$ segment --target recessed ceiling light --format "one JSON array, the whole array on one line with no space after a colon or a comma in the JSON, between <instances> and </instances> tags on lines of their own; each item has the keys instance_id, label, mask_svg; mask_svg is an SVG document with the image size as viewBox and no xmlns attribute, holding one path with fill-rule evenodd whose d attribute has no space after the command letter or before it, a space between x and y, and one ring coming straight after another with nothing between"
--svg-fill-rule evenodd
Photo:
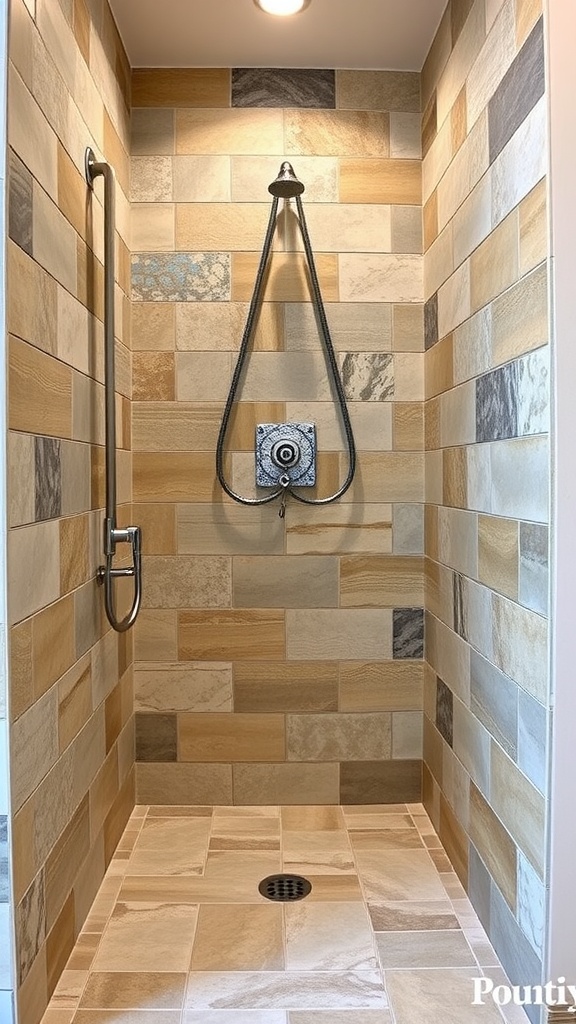
<instances>
[{"instance_id":1,"label":"recessed ceiling light","mask_svg":"<svg viewBox=\"0 0 576 1024\"><path fill-rule=\"evenodd\" d=\"M255 4L263 11L267 13L279 16L289 16L300 12L306 8L309 4L311 0L254 0Z\"/></svg>"}]
</instances>

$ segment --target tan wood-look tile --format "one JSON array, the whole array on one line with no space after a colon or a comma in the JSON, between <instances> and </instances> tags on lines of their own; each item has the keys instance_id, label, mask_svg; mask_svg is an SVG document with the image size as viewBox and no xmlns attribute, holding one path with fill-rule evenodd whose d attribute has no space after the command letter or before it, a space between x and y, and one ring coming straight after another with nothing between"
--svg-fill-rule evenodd
<instances>
[{"instance_id":1,"label":"tan wood-look tile","mask_svg":"<svg viewBox=\"0 0 576 1024\"><path fill-rule=\"evenodd\" d=\"M341 607L419 607L423 606L424 568L423 559L419 556L346 556L341 559L340 582Z\"/></svg>"},{"instance_id":2,"label":"tan wood-look tile","mask_svg":"<svg viewBox=\"0 0 576 1024\"><path fill-rule=\"evenodd\" d=\"M424 250L425 253L438 236L438 215L437 190L434 190L430 197L424 205L423 212Z\"/></svg>"},{"instance_id":3,"label":"tan wood-look tile","mask_svg":"<svg viewBox=\"0 0 576 1024\"><path fill-rule=\"evenodd\" d=\"M281 155L285 152L283 129L283 111L279 109L247 108L227 109L175 109L176 154L207 155L213 154L246 155Z\"/></svg>"},{"instance_id":4,"label":"tan wood-look tile","mask_svg":"<svg viewBox=\"0 0 576 1024\"><path fill-rule=\"evenodd\" d=\"M377 203L407 205L419 205L422 199L421 162L416 160L392 159L363 159L343 158L340 164L340 202L355 203Z\"/></svg>"},{"instance_id":5,"label":"tan wood-look tile","mask_svg":"<svg viewBox=\"0 0 576 1024\"><path fill-rule=\"evenodd\" d=\"M427 351L425 359L425 366L426 398L430 398L451 388L454 382L453 361L453 335L451 333Z\"/></svg>"},{"instance_id":6,"label":"tan wood-look tile","mask_svg":"<svg viewBox=\"0 0 576 1024\"><path fill-rule=\"evenodd\" d=\"M461 448L449 448L444 450L442 464L442 492L444 504L451 507L460 508L466 508L468 501L468 450L462 446Z\"/></svg>"},{"instance_id":7,"label":"tan wood-look tile","mask_svg":"<svg viewBox=\"0 0 576 1024\"><path fill-rule=\"evenodd\" d=\"M469 842L467 834L446 799L441 794L440 809L440 837L455 871L463 885L467 885L468 873Z\"/></svg>"},{"instance_id":8,"label":"tan wood-look tile","mask_svg":"<svg viewBox=\"0 0 576 1024\"><path fill-rule=\"evenodd\" d=\"M159 107L176 108L197 107L201 108L222 107L229 107L231 99L231 77L230 70L226 68L135 68L132 73L132 107Z\"/></svg>"},{"instance_id":9,"label":"tan wood-look tile","mask_svg":"<svg viewBox=\"0 0 576 1024\"><path fill-rule=\"evenodd\" d=\"M471 281L471 303L473 312L479 309L492 299L499 295L517 281L519 272L518 242L519 232L519 210L514 210L492 233L472 255L470 263Z\"/></svg>"},{"instance_id":10,"label":"tan wood-look tile","mask_svg":"<svg viewBox=\"0 0 576 1024\"><path fill-rule=\"evenodd\" d=\"M60 589L63 594L68 593L87 581L90 575L89 556L89 515L80 515L61 519L59 524L60 534Z\"/></svg>"},{"instance_id":11,"label":"tan wood-look tile","mask_svg":"<svg viewBox=\"0 0 576 1024\"><path fill-rule=\"evenodd\" d=\"M284 716L275 714L225 714L211 713L191 714L181 713L178 717L178 752L180 761L221 762L244 761L281 761L285 759Z\"/></svg>"},{"instance_id":12,"label":"tan wood-look tile","mask_svg":"<svg viewBox=\"0 0 576 1024\"><path fill-rule=\"evenodd\" d=\"M526 274L546 258L549 246L548 235L547 206L547 190L546 179L543 179L521 203L519 212L520 224L520 275Z\"/></svg>"},{"instance_id":13,"label":"tan wood-look tile","mask_svg":"<svg viewBox=\"0 0 576 1024\"><path fill-rule=\"evenodd\" d=\"M233 667L234 689L234 710L238 712L336 711L338 703L338 664L333 662L320 663L316 662L292 664L272 662L236 662Z\"/></svg>"},{"instance_id":14,"label":"tan wood-look tile","mask_svg":"<svg viewBox=\"0 0 576 1024\"><path fill-rule=\"evenodd\" d=\"M305 256L300 253L272 253L265 280L263 296L267 301L284 302L311 302L311 293ZM260 257L257 252L233 252L232 257L232 301L249 301L252 294ZM338 275L338 258L336 254L320 253L315 256L315 264L323 299L328 302L337 302L339 298Z\"/></svg>"},{"instance_id":15,"label":"tan wood-look tile","mask_svg":"<svg viewBox=\"0 0 576 1024\"><path fill-rule=\"evenodd\" d=\"M518 525L517 521L487 516L478 516L478 579L491 588L514 599L518 598L519 548Z\"/></svg>"},{"instance_id":16,"label":"tan wood-look tile","mask_svg":"<svg viewBox=\"0 0 576 1024\"><path fill-rule=\"evenodd\" d=\"M49 855L45 865L46 925L49 930L56 921L65 903L67 895L72 887L83 861L88 854L90 847L90 819L88 793L84 798L63 831Z\"/></svg>"},{"instance_id":17,"label":"tan wood-look tile","mask_svg":"<svg viewBox=\"0 0 576 1024\"><path fill-rule=\"evenodd\" d=\"M86 204L86 183L68 154L60 142L58 142L58 205L61 211L81 237L85 238L87 229Z\"/></svg>"},{"instance_id":18,"label":"tan wood-look tile","mask_svg":"<svg viewBox=\"0 0 576 1024\"><path fill-rule=\"evenodd\" d=\"M244 610L200 611L180 612L178 618L178 660L282 660L285 655L285 636L284 611L271 609L266 611L247 609Z\"/></svg>"},{"instance_id":19,"label":"tan wood-look tile","mask_svg":"<svg viewBox=\"0 0 576 1024\"><path fill-rule=\"evenodd\" d=\"M221 489L216 480L214 457L211 452L186 453L174 452L155 453L135 452L133 458L134 479L133 484L133 493L134 501L152 502L156 501L211 502L216 498L220 500Z\"/></svg>"},{"instance_id":20,"label":"tan wood-look tile","mask_svg":"<svg viewBox=\"0 0 576 1024\"><path fill-rule=\"evenodd\" d=\"M393 410L393 450L420 451L424 449L424 411L422 403L411 402L413 403L394 403Z\"/></svg>"},{"instance_id":21,"label":"tan wood-look tile","mask_svg":"<svg viewBox=\"0 0 576 1024\"><path fill-rule=\"evenodd\" d=\"M11 429L40 434L49 434L70 439L72 435L72 369L16 338L11 338L9 346L9 422Z\"/></svg>"},{"instance_id":22,"label":"tan wood-look tile","mask_svg":"<svg viewBox=\"0 0 576 1024\"><path fill-rule=\"evenodd\" d=\"M517 49L521 48L539 17L541 16L543 7L542 0L516 0L516 43Z\"/></svg>"},{"instance_id":23,"label":"tan wood-look tile","mask_svg":"<svg viewBox=\"0 0 576 1024\"><path fill-rule=\"evenodd\" d=\"M120 138L117 131L105 107L104 109L104 149L105 159L112 164L115 170L118 182L127 198L129 195L130 171L130 160L124 143Z\"/></svg>"},{"instance_id":24,"label":"tan wood-look tile","mask_svg":"<svg viewBox=\"0 0 576 1024\"><path fill-rule=\"evenodd\" d=\"M464 85L457 98L452 108L451 113L452 149L454 156L465 141L467 134L467 116L466 93L466 86Z\"/></svg>"},{"instance_id":25,"label":"tan wood-look tile","mask_svg":"<svg viewBox=\"0 0 576 1024\"><path fill-rule=\"evenodd\" d=\"M90 653L88 653L68 672L61 678L58 684L58 695L59 705L58 709L60 750L62 753L77 735L89 719L92 712L92 679Z\"/></svg>"},{"instance_id":26,"label":"tan wood-look tile","mask_svg":"<svg viewBox=\"0 0 576 1024\"><path fill-rule=\"evenodd\" d=\"M67 898L62 909L47 938L46 945L46 966L48 991L50 995L54 990L73 948L76 935L75 920L74 894L72 890Z\"/></svg>"},{"instance_id":27,"label":"tan wood-look tile","mask_svg":"<svg viewBox=\"0 0 576 1024\"><path fill-rule=\"evenodd\" d=\"M289 108L284 111L285 153L295 155L332 156L349 157L354 156L373 157L389 157L389 117L388 113L365 110L342 110Z\"/></svg>"},{"instance_id":28,"label":"tan wood-look tile","mask_svg":"<svg viewBox=\"0 0 576 1024\"><path fill-rule=\"evenodd\" d=\"M512 911L516 913L517 889L517 848L512 838L490 806L475 785L471 782L470 795L470 837L488 870L498 886Z\"/></svg>"},{"instance_id":29,"label":"tan wood-look tile","mask_svg":"<svg viewBox=\"0 0 576 1024\"><path fill-rule=\"evenodd\" d=\"M65 598L52 604L38 613L33 619L32 630L32 655L35 698L41 696L73 663L75 658L74 635L74 597L70 595ZM54 642L54 637L58 637L58 643Z\"/></svg>"},{"instance_id":30,"label":"tan wood-look tile","mask_svg":"<svg viewBox=\"0 0 576 1024\"><path fill-rule=\"evenodd\" d=\"M358 711L409 711L422 709L423 696L423 666L419 663L403 663L396 661L379 663L345 662L340 663L339 696L339 710L343 712Z\"/></svg>"}]
</instances>

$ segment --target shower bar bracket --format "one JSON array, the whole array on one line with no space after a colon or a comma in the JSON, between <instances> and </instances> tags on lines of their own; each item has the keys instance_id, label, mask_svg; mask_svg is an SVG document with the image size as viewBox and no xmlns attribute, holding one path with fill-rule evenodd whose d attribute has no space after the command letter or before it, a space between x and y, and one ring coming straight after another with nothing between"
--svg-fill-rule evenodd
<instances>
[{"instance_id":1,"label":"shower bar bracket","mask_svg":"<svg viewBox=\"0 0 576 1024\"><path fill-rule=\"evenodd\" d=\"M114 263L115 225L115 174L111 165L105 162L98 162L91 148L85 150L85 173L88 186L93 189L94 179L99 176L104 177L104 334L105 356L105 472L106 508L103 526L103 547L105 564L98 567L96 577L98 584L104 586L104 600L107 619L116 632L125 632L135 623L140 608L142 595L141 546L141 530L139 526L117 527L116 425L115 396L115 336L114 303L115 274ZM117 617L113 580L131 577L134 581L133 599L130 610L122 620ZM128 543L131 547L132 565L115 568L113 562L119 543Z\"/></svg>"}]
</instances>

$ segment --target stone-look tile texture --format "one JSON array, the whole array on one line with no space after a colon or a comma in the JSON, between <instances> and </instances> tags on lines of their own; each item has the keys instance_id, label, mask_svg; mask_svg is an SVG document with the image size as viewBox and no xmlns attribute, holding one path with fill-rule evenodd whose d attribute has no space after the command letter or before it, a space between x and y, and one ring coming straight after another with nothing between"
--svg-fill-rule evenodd
<instances>
[{"instance_id":1,"label":"stone-look tile texture","mask_svg":"<svg viewBox=\"0 0 576 1024\"><path fill-rule=\"evenodd\" d=\"M88 144L117 171L116 242L116 343L120 517L130 521L130 276L128 202L130 77L128 65L108 4L9 1L10 41L8 89L9 190L7 216L7 319L12 341L8 392L11 508L9 546L10 680L12 819L0 802L0 989L7 989L8 907L7 835L11 839L16 931L16 974L20 1022L38 1024L57 983L134 804L131 637L112 634L102 615L102 596L94 581L101 555L103 435L102 402L103 360L103 226L101 181L90 202L83 169L84 149Z\"/></svg>"},{"instance_id":2,"label":"stone-look tile texture","mask_svg":"<svg viewBox=\"0 0 576 1024\"><path fill-rule=\"evenodd\" d=\"M424 692L424 797L426 806L499 956L515 981L541 980L541 895L548 881L544 834L549 688L547 647L549 460L547 441L550 400L548 258L543 21L536 13L527 30L517 34L514 3L451 2L423 70L423 196L425 205L426 441L427 460L426 559L426 660ZM534 895L534 913L528 909L528 892Z\"/></svg>"},{"instance_id":3,"label":"stone-look tile texture","mask_svg":"<svg viewBox=\"0 0 576 1024\"><path fill-rule=\"evenodd\" d=\"M422 553L424 341L420 213L419 80L416 74L237 68L229 70L139 70L133 74L132 191L135 207L132 262L134 521L144 523L144 610L135 629L138 799L170 803L200 799L234 803L339 802L341 788L351 802L415 799L421 795L421 699L424 634ZM358 479L341 504L312 508L290 501L282 521L275 506L248 508L230 502L215 479L213 450L248 311L271 202L268 186L287 157L306 187L303 200L328 320L358 446ZM335 491L346 472L345 439L332 393L302 260L302 244L294 204L280 204L273 257L227 442L226 474L239 492L255 497L253 450L258 423L315 422L319 452L316 497Z\"/></svg>"},{"instance_id":4,"label":"stone-look tile texture","mask_svg":"<svg viewBox=\"0 0 576 1024\"><path fill-rule=\"evenodd\" d=\"M504 984L507 978L420 802L364 805L252 806L136 806L48 1009L45 1022L65 1020L88 1024L107 1018L129 1022L148 1018L161 1024L351 1024L411 1024L415 1019L465 1021L469 1015L471 980L480 971L498 971ZM262 878L280 871L304 873L311 881L312 892L302 900L282 904L266 899L257 888ZM29 942L33 944L42 916L40 893L30 894ZM534 977L535 954L520 944L516 954L518 964ZM508 907L493 904L500 928L513 938ZM502 1019L495 1006L479 1007L478 1020L493 1024ZM533 881L523 869L523 893L535 893Z\"/></svg>"}]
</instances>

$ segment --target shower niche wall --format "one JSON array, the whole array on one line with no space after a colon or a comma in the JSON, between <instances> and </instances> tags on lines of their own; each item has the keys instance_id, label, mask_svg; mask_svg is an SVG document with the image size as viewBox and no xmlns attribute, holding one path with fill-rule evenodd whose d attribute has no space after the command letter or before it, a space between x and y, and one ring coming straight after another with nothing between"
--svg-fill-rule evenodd
<instances>
[{"instance_id":1,"label":"shower niche wall","mask_svg":"<svg viewBox=\"0 0 576 1024\"><path fill-rule=\"evenodd\" d=\"M322 803L420 799L423 658L423 326L419 75L413 73L236 70L135 71L133 76L132 163L132 286L134 515L144 528L144 606L134 633L138 794L144 802ZM240 507L215 482L214 462L217 433L248 311L270 208L268 187L286 158L307 189L302 197L319 280L358 449L358 470L350 490L334 505L310 508L289 499L284 520L275 506ZM235 490L255 497L254 438L258 423L315 423L318 446L316 496L335 493L346 474L346 450L315 319L293 203L281 200L269 268L246 371L228 436L225 472Z\"/></svg>"}]
</instances>

